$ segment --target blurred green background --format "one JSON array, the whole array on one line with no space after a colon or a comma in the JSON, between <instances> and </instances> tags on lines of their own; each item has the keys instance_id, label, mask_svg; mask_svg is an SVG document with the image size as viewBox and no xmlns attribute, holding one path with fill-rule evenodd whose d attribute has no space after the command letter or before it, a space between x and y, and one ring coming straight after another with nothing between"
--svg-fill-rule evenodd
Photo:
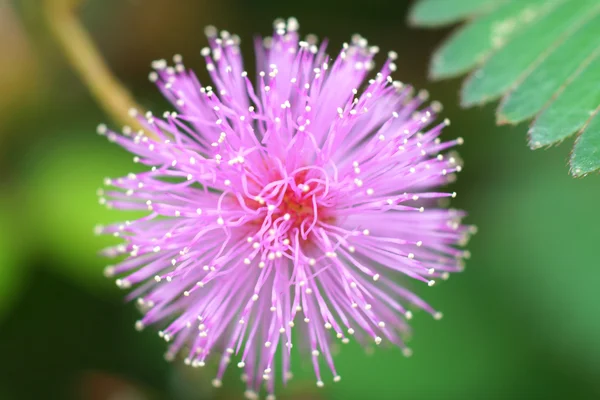
<instances>
[{"instance_id":1,"label":"blurred green background","mask_svg":"<svg viewBox=\"0 0 600 400\"><path fill-rule=\"evenodd\" d=\"M278 399L600 399L600 267L598 248L600 237L600 176L575 180L567 175L568 146L533 152L526 148L525 127L494 127L494 105L465 111L457 107L459 80L432 84L426 80L428 57L447 32L408 29L405 22L409 0L341 1L315 0L86 0L79 14L110 66L142 105L157 112L170 109L147 79L151 60L181 53L188 66L196 68L202 81L208 80L198 51L206 44L202 29L209 23L241 35L247 64L251 64L251 35L270 34L273 18L296 15L303 31L329 37L333 54L356 31L386 51L395 49L399 54L397 78L428 90L445 105L444 116L453 120L444 138L463 136L466 144L459 149L466 166L451 190L459 192L452 205L469 211L468 221L480 229L469 245L472 255L465 272L434 288L418 287L419 292L446 316L438 322L423 314L414 316L413 358L404 358L399 350L380 348L373 352L349 343L336 359L342 382L317 389L310 364L298 361L291 386L277 390ZM111 240L92 235L94 225L124 218L98 205L96 191L105 176L121 176L132 170L132 156L94 134L97 123L110 121L66 62L50 35L37 0L0 0L0 252L0 399L173 400L241 398L243 388L236 370L227 375L223 389L214 389L209 383L215 372L208 366L201 370L186 368L181 361L167 363L163 358L165 343L150 329L138 334L132 326L138 317L134 305L123 302L123 293L101 274L106 261L96 253Z\"/></svg>"}]
</instances>

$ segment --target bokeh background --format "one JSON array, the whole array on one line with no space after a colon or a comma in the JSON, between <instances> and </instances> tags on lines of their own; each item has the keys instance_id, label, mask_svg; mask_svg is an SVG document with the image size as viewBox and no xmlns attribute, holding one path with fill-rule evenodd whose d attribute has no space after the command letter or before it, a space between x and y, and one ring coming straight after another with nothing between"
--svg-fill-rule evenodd
<instances>
[{"instance_id":1,"label":"bokeh background","mask_svg":"<svg viewBox=\"0 0 600 400\"><path fill-rule=\"evenodd\" d=\"M410 1L396 0L288 0L86 0L80 10L81 18L112 70L142 105L159 113L170 108L147 79L151 60L178 54L207 81L199 51L206 43L202 29L209 23L241 35L248 65L251 61L251 39L254 34L270 34L274 17L297 16L303 32L329 37L334 53L352 33L359 32L386 51L393 49L399 53L397 78L428 90L445 105L443 115L453 120L444 137L464 136L465 144L460 151L466 167L450 190L459 192L452 205L469 211L468 221L480 229L469 245L472 255L464 272L433 288L419 287L420 293L446 316L437 322L421 312L414 318L413 357L405 359L397 349L365 349L351 343L336 357L342 382L317 389L310 365L297 361L292 385L278 390L278 399L600 399L600 176L575 180L567 174L568 145L532 152L526 147L525 126L499 128L494 125L494 105L462 111L457 105L459 80L431 84L426 78L429 55L448 32L410 29L405 22ZM0 399L173 400L241 398L243 388L236 370L227 376L223 389L215 389L209 384L215 372L210 365L201 370L184 367L180 360L168 364L163 358L165 343L150 329L140 333L133 329L138 310L123 301L123 293L101 274L106 261L96 254L110 239L93 236L93 226L123 217L98 205L96 191L105 176L122 176L133 169L132 156L95 134L96 124L110 121L67 62L48 29L39 0L0 0L0 299Z\"/></svg>"}]
</instances>

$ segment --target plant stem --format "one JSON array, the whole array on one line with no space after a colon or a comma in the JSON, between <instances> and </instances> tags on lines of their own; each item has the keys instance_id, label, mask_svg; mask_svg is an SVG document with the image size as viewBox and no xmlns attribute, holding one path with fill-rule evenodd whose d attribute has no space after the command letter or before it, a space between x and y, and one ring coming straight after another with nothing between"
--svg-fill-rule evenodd
<instances>
[{"instance_id":1,"label":"plant stem","mask_svg":"<svg viewBox=\"0 0 600 400\"><path fill-rule=\"evenodd\" d=\"M80 22L76 15L76 8L82 0L44 0L44 11L50 28L68 61L79 75L94 97L107 114L118 124L130 126L136 130L143 129L136 119L131 117L128 112L133 107L143 114L143 109L137 104L131 95L111 72L93 42L91 38Z\"/></svg>"}]
</instances>

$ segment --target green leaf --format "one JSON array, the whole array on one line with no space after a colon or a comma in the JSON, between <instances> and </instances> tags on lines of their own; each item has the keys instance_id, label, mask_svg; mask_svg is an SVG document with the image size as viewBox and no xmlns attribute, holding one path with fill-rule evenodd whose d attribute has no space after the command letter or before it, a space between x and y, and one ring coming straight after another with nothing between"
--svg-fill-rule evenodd
<instances>
[{"instance_id":1,"label":"green leaf","mask_svg":"<svg viewBox=\"0 0 600 400\"><path fill-rule=\"evenodd\" d=\"M543 111L535 121L529 132L531 147L536 148L554 143L563 140L576 131L584 127L590 117L600 103L600 57L597 57L578 75L572 81L549 107Z\"/></svg>"},{"instance_id":2,"label":"green leaf","mask_svg":"<svg viewBox=\"0 0 600 400\"><path fill-rule=\"evenodd\" d=\"M572 171L574 175L579 176L584 175L595 170L600 169L600 109L597 109L595 115L587 127L577 140L571 159Z\"/></svg>"},{"instance_id":3,"label":"green leaf","mask_svg":"<svg viewBox=\"0 0 600 400\"><path fill-rule=\"evenodd\" d=\"M430 72L432 78L439 79L451 77L465 73L483 62L497 49L502 47L505 43L527 25L522 22L528 14L524 10L531 10L532 15L539 15L544 13L555 4L545 5L543 0L523 0L523 4L512 2L507 3L491 14L487 14L469 23L455 32L433 55ZM449 4L456 0L447 0Z\"/></svg>"},{"instance_id":4,"label":"green leaf","mask_svg":"<svg viewBox=\"0 0 600 400\"><path fill-rule=\"evenodd\" d=\"M578 176L600 168L600 154L592 147L598 134L597 124L588 123L592 114L600 105L598 85L600 78L599 58L600 54L600 3L596 0L510 0L500 3L494 8L486 8L481 1L481 8L466 0L445 0L445 7L434 7L435 0L420 0L414 5L411 22L425 26L454 22L458 19L473 18L453 34L433 55L430 71L432 78L439 79L455 76L476 69L463 84L461 103L465 108L503 97L497 115L497 122L515 124L531 118L536 118L529 131L531 148L538 148L559 142L580 130L580 137L571 159L571 173ZM579 160L584 160L581 165L574 165ZM447 18L441 16L445 11Z\"/></svg>"},{"instance_id":5,"label":"green leaf","mask_svg":"<svg viewBox=\"0 0 600 400\"><path fill-rule=\"evenodd\" d=\"M576 30L589 15L589 2L598 0L579 1L573 2L566 2L555 8L544 17L526 25L514 39L508 43L489 58L483 67L474 72L467 80L463 88L461 101L464 106L479 104L495 99L508 90L522 75L526 75L528 70L535 66L536 62L551 52L554 46L560 44L561 38Z\"/></svg>"},{"instance_id":6,"label":"green leaf","mask_svg":"<svg viewBox=\"0 0 600 400\"><path fill-rule=\"evenodd\" d=\"M600 24L600 14L590 20L564 42L526 77L520 85L506 96L501 104L498 113L499 123L517 123L533 117L544 105L553 94L557 92L568 79L575 74L579 67L588 63L590 59L600 54L600 35L598 31Z\"/></svg>"},{"instance_id":7,"label":"green leaf","mask_svg":"<svg viewBox=\"0 0 600 400\"><path fill-rule=\"evenodd\" d=\"M453 3L446 0L423 0L415 4L412 9L409 17L412 24L424 26L434 26L457 22L465 18L469 18L476 15L489 11L499 6L509 0L458 0Z\"/></svg>"}]
</instances>

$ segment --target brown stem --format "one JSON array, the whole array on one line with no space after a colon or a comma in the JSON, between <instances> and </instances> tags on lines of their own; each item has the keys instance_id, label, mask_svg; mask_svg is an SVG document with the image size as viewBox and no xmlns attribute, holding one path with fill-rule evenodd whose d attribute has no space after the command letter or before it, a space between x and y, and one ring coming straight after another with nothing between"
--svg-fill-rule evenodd
<instances>
[{"instance_id":1,"label":"brown stem","mask_svg":"<svg viewBox=\"0 0 600 400\"><path fill-rule=\"evenodd\" d=\"M113 76L93 42L91 38L76 16L76 8L82 0L44 0L44 9L48 24L54 36L71 65L75 69L94 97L109 116L118 124L128 125L137 130L142 128L138 121L130 116L128 112L131 108L136 108L139 112L143 112L142 108L138 105L130 94L117 79Z\"/></svg>"}]
</instances>

